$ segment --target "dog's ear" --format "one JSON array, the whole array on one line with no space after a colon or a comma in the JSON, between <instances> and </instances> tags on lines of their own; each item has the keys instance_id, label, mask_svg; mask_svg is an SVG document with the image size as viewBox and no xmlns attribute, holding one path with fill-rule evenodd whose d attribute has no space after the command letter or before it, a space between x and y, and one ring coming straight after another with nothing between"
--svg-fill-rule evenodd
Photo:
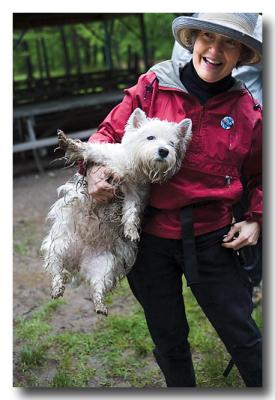
<instances>
[{"instance_id":1,"label":"dog's ear","mask_svg":"<svg viewBox=\"0 0 275 400\"><path fill-rule=\"evenodd\" d=\"M189 139L191 138L192 130L192 120L188 118L186 118L177 124L177 127L179 136L183 137L187 139Z\"/></svg>"},{"instance_id":2,"label":"dog's ear","mask_svg":"<svg viewBox=\"0 0 275 400\"><path fill-rule=\"evenodd\" d=\"M140 108L136 108L131 115L127 123L128 127L136 129L140 127L146 120L146 115Z\"/></svg>"}]
</instances>

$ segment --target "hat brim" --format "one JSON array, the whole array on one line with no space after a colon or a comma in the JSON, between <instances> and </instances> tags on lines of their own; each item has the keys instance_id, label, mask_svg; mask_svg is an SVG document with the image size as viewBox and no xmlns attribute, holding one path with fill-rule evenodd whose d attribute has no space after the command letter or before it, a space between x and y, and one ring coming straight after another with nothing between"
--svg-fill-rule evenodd
<instances>
[{"instance_id":1,"label":"hat brim","mask_svg":"<svg viewBox=\"0 0 275 400\"><path fill-rule=\"evenodd\" d=\"M188 50L192 52L192 46L187 44L183 42L180 33L184 30L188 31L195 30L202 30L224 35L236 40L247 47L254 52L254 55L249 62L245 62L247 65L260 63L262 58L262 43L254 37L245 33L243 33L232 28L209 21L201 20L197 18L191 17L186 17L182 16L175 19L172 24L172 29L175 40L182 46Z\"/></svg>"}]
</instances>

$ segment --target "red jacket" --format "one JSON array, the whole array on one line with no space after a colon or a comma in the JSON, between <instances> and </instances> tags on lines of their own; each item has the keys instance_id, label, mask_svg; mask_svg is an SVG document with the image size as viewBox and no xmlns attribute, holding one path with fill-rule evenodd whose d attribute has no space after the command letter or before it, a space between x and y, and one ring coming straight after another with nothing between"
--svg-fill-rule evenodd
<instances>
[{"instance_id":1,"label":"red jacket","mask_svg":"<svg viewBox=\"0 0 275 400\"><path fill-rule=\"evenodd\" d=\"M262 196L261 179L262 119L261 110L254 108L253 100L245 88L238 82L227 92L214 96L202 106L196 98L187 93L180 80L178 69L175 64L170 61L166 61L155 66L147 73L141 76L135 86L125 90L125 96L122 102L114 108L99 127L97 132L88 141L119 142L123 135L125 125L134 108L139 107L145 111L148 117L156 117L170 121L178 122L187 117L192 119L193 132L192 141L188 148L181 170L170 180L164 184L153 184L151 188L150 205L161 210L142 228L145 232L162 237L176 239L181 238L180 209L184 206L201 202L210 202L193 210L195 235L207 233L231 223L232 219L232 205L238 201L242 194L242 186L240 179L241 172L247 180L250 199L250 205L245 216L247 220L256 220L261 223L262 209ZM229 129L225 129L226 117L231 117L233 124Z\"/></svg>"}]
</instances>

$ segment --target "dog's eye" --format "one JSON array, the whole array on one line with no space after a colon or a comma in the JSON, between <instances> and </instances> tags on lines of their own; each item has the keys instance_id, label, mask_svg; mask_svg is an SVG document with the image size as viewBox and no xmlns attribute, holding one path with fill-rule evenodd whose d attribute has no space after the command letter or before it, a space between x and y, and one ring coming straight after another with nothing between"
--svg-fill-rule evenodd
<instances>
[{"instance_id":1,"label":"dog's eye","mask_svg":"<svg viewBox=\"0 0 275 400\"><path fill-rule=\"evenodd\" d=\"M175 143L172 141L170 141L169 144L171 147L175 147Z\"/></svg>"},{"instance_id":2,"label":"dog's eye","mask_svg":"<svg viewBox=\"0 0 275 400\"><path fill-rule=\"evenodd\" d=\"M147 140L154 140L155 138L155 136L149 136L148 135Z\"/></svg>"}]
</instances>

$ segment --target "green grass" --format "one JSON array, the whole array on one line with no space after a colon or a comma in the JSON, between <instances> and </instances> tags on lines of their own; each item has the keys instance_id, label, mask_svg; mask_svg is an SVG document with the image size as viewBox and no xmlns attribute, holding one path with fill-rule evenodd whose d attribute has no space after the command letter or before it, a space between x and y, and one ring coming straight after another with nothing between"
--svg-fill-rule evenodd
<instances>
[{"instance_id":1,"label":"green grass","mask_svg":"<svg viewBox=\"0 0 275 400\"><path fill-rule=\"evenodd\" d=\"M152 353L153 345L147 329L142 310L137 303L133 302L129 305L130 311L125 315L118 315L110 313L109 317L99 319L91 332L73 332L68 330L55 333L50 318L57 312L60 305L64 304L64 300L55 300L47 303L37 311L29 318L16 320L15 329L16 344L19 344L20 354L16 369L18 378L15 385L26 387L45 387L64 388L77 387L81 388L94 386L99 387L114 387L118 386L141 387L159 387L164 386L164 379L153 360ZM190 329L190 339L197 379L198 387L242 387L243 385L235 366L227 379L223 378L222 373L230 358L212 327L196 303L190 290L185 288L184 293L187 312ZM107 301L110 306L114 297L125 296L127 302L130 297L128 285L125 279L112 295L109 295ZM261 326L261 311L259 307L254 313L257 323Z\"/></svg>"},{"instance_id":2,"label":"green grass","mask_svg":"<svg viewBox=\"0 0 275 400\"><path fill-rule=\"evenodd\" d=\"M147 330L143 314L138 306L134 306L133 313L129 316L110 315L106 318L99 319L94 330L87 333L66 331L62 333L54 333L51 324L51 317L61 304L64 304L64 300L55 300L47 303L29 318L17 320L15 324L15 335L16 341L20 348L19 360L16 368L20 373L20 378L15 384L16 386L31 387L53 387L57 388L72 387L87 387L90 381L92 386L114 387L118 383L134 387L158 385L162 378L158 370L155 366L144 373L142 372L151 362L152 358L151 351L153 346ZM121 296L130 292L125 280L117 289L116 294L108 296L107 301L110 305L114 296ZM49 365L53 364L53 360L57 370L51 378L38 378L44 375Z\"/></svg>"}]
</instances>

